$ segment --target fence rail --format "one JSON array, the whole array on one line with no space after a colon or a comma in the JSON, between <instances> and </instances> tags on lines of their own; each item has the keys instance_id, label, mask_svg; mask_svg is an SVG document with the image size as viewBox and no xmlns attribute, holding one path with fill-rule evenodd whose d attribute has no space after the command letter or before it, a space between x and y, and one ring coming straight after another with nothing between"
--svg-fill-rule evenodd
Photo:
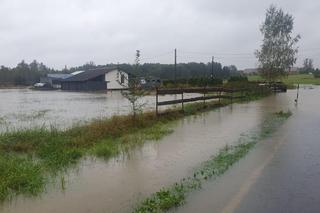
<instances>
[{"instance_id":1,"label":"fence rail","mask_svg":"<svg viewBox=\"0 0 320 213\"><path fill-rule=\"evenodd\" d=\"M247 90L243 89L222 88L216 87L212 87L210 88L206 87L204 88L190 88L168 89L156 89L156 110L157 116L159 113L158 109L160 105L161 106L177 104L182 104L182 110L184 110L184 103L186 103L198 101L202 101L205 103L206 100L217 99L219 100L219 102L223 99L229 99L232 103L233 99L240 99L246 97L242 94ZM165 101L159 101L159 95L181 95L181 99ZM184 93L197 93L202 94L202 96L189 98L184 98ZM235 96L234 97L234 93L239 93L240 91L241 95ZM211 93L216 93L215 95L209 94Z\"/></svg>"},{"instance_id":2,"label":"fence rail","mask_svg":"<svg viewBox=\"0 0 320 213\"><path fill-rule=\"evenodd\" d=\"M190 88L172 89L158 89L157 91L159 95L175 94L188 93L201 93L218 92L222 92L231 93L245 91L244 89L237 89L223 88L214 87L210 88Z\"/></svg>"}]
</instances>

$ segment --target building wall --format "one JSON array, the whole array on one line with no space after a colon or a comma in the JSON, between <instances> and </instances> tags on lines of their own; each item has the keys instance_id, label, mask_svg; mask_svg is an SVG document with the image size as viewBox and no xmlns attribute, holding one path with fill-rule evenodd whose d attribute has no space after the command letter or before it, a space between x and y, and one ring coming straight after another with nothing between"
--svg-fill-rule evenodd
<instances>
[{"instance_id":1,"label":"building wall","mask_svg":"<svg viewBox=\"0 0 320 213\"><path fill-rule=\"evenodd\" d=\"M105 76L106 81L108 82L107 85L107 89L113 90L126 89L128 88L128 74L124 72L121 72L117 70L112 70L114 71L107 72ZM121 85L121 77L123 81ZM124 76L121 76L122 75Z\"/></svg>"},{"instance_id":2,"label":"building wall","mask_svg":"<svg viewBox=\"0 0 320 213\"><path fill-rule=\"evenodd\" d=\"M62 90L77 91L99 91L106 90L107 88L107 83L104 81L87 81L83 82L62 82L61 87Z\"/></svg>"}]
</instances>

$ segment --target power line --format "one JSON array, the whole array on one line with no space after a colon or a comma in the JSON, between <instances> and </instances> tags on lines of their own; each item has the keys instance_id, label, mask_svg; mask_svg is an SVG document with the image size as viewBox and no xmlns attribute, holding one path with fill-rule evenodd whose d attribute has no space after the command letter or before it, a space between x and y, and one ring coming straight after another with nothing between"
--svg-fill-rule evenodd
<instances>
[{"instance_id":1,"label":"power line","mask_svg":"<svg viewBox=\"0 0 320 213\"><path fill-rule=\"evenodd\" d=\"M203 52L187 51L179 51L183 54L188 54L203 55L208 55L212 56L213 55L251 55L255 54L253 52L251 53L225 53L209 52Z\"/></svg>"},{"instance_id":2,"label":"power line","mask_svg":"<svg viewBox=\"0 0 320 213\"><path fill-rule=\"evenodd\" d=\"M174 52L174 77L175 87L176 85L177 81L176 83L177 77L177 49L175 49Z\"/></svg>"},{"instance_id":3,"label":"power line","mask_svg":"<svg viewBox=\"0 0 320 213\"><path fill-rule=\"evenodd\" d=\"M204 55L211 55L209 56L213 55L230 56L252 56L254 55L254 51L250 52L233 53L229 52L230 53L224 52L208 52L190 51L180 51L180 54L187 54ZM320 48L307 48L303 49L298 49L299 51L299 53L303 52L307 52L316 51L314 52L320 51Z\"/></svg>"},{"instance_id":4,"label":"power line","mask_svg":"<svg viewBox=\"0 0 320 213\"><path fill-rule=\"evenodd\" d=\"M201 56L202 59L204 55L208 57L205 58L210 58L214 55L216 60L226 60L226 59L238 61L251 61L255 59L254 52L255 51L244 53L246 52L239 52L235 53L229 52L217 52L213 53L211 52L189 51L182 51L178 50L181 58L182 56L181 61L187 61L185 60L187 56L191 56L195 57L196 55ZM314 48L308 48L300 49L297 55L298 58L302 58L315 57L319 56L320 48L316 47ZM150 57L142 58L143 61L149 61L156 60L163 57L172 55L172 51L167 51L162 53L150 56ZM177 75L176 70L176 64L175 66L175 75ZM176 51L175 53L175 63L176 63Z\"/></svg>"},{"instance_id":5,"label":"power line","mask_svg":"<svg viewBox=\"0 0 320 213\"><path fill-rule=\"evenodd\" d=\"M166 56L167 55L172 54L172 51L168 51L170 52L165 52L160 54L151 56L152 57L142 58L144 60L151 60L156 59L160 57Z\"/></svg>"}]
</instances>

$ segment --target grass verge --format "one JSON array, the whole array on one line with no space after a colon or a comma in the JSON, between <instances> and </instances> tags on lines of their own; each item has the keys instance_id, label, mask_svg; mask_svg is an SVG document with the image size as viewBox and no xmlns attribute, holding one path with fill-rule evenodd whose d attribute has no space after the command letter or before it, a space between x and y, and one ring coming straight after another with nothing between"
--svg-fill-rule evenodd
<instances>
[{"instance_id":1,"label":"grass verge","mask_svg":"<svg viewBox=\"0 0 320 213\"><path fill-rule=\"evenodd\" d=\"M287 78L283 78L282 80L291 90L291 88L295 88L294 85L297 84L305 84L320 85L320 78L316 78L312 75L308 74L294 74L292 75L288 75L288 77ZM261 76L257 75L249 75L248 77L249 81L261 81L263 80Z\"/></svg>"},{"instance_id":2,"label":"grass verge","mask_svg":"<svg viewBox=\"0 0 320 213\"><path fill-rule=\"evenodd\" d=\"M175 183L171 186L163 188L143 201L134 210L135 213L153 213L165 212L171 208L181 205L185 200L187 195L193 191L200 188L203 183L208 180L224 174L232 165L245 156L255 145L259 141L271 135L291 114L291 112L281 112L276 113L265 121L263 123L260 130L255 133L240 138L237 145L227 146L209 160L203 163L201 167L196 170L192 176L183 179L179 182Z\"/></svg>"}]
</instances>

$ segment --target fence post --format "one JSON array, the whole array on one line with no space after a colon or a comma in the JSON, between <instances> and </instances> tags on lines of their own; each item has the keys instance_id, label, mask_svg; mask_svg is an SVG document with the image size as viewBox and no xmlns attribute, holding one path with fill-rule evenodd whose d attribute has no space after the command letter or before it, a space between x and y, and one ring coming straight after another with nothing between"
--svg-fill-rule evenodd
<instances>
[{"instance_id":1,"label":"fence post","mask_svg":"<svg viewBox=\"0 0 320 213\"><path fill-rule=\"evenodd\" d=\"M233 89L231 89L231 105L233 102Z\"/></svg>"},{"instance_id":2,"label":"fence post","mask_svg":"<svg viewBox=\"0 0 320 213\"><path fill-rule=\"evenodd\" d=\"M156 89L156 116L158 116L158 86Z\"/></svg>"},{"instance_id":3,"label":"fence post","mask_svg":"<svg viewBox=\"0 0 320 213\"><path fill-rule=\"evenodd\" d=\"M184 113L184 96L183 89L181 89L182 105L182 110Z\"/></svg>"},{"instance_id":4,"label":"fence post","mask_svg":"<svg viewBox=\"0 0 320 213\"><path fill-rule=\"evenodd\" d=\"M206 87L204 87L203 94L203 104L205 108L206 101L205 103L206 91Z\"/></svg>"},{"instance_id":5,"label":"fence post","mask_svg":"<svg viewBox=\"0 0 320 213\"><path fill-rule=\"evenodd\" d=\"M244 89L241 89L241 99L243 102L244 98Z\"/></svg>"}]
</instances>

